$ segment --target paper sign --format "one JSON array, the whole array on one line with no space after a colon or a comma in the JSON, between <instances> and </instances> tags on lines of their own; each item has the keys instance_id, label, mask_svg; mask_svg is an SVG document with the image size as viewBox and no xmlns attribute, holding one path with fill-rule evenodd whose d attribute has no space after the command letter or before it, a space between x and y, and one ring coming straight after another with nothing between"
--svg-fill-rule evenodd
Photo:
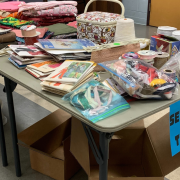
<instances>
[{"instance_id":1,"label":"paper sign","mask_svg":"<svg viewBox=\"0 0 180 180\"><path fill-rule=\"evenodd\" d=\"M170 113L169 117L170 133L170 138L171 148L172 156L176 155L179 151L180 153L180 101L179 101L171 105L170 106Z\"/></svg>"}]
</instances>

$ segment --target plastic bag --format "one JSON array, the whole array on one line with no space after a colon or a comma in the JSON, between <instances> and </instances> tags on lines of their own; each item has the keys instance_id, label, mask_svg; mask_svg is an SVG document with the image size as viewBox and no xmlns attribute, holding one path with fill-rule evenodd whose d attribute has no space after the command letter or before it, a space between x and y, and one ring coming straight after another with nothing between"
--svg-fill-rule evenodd
<instances>
[{"instance_id":1,"label":"plastic bag","mask_svg":"<svg viewBox=\"0 0 180 180\"><path fill-rule=\"evenodd\" d=\"M171 99L173 95L178 89L178 84L173 79L166 75L162 72L156 69L156 68L145 62L143 60L121 59L122 60L117 60L105 62L103 63L99 63L99 65L103 67L108 71L110 72L112 76L119 84L129 95L139 99Z\"/></svg>"},{"instance_id":2,"label":"plastic bag","mask_svg":"<svg viewBox=\"0 0 180 180\"><path fill-rule=\"evenodd\" d=\"M92 122L95 123L112 115L122 110L124 110L130 108L130 106L122 96L112 91L112 90L105 86L101 83L95 80L91 80L83 85L77 89L67 94L63 97L63 100L71 101L69 102L88 119Z\"/></svg>"}]
</instances>

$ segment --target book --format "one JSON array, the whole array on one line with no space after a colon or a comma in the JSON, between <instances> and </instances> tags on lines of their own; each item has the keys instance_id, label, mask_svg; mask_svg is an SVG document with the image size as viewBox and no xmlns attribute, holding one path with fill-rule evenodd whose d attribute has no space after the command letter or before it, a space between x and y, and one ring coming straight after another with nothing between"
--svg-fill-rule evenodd
<instances>
[{"instance_id":1,"label":"book","mask_svg":"<svg viewBox=\"0 0 180 180\"><path fill-rule=\"evenodd\" d=\"M30 69L34 69L39 71L42 72L46 73L47 72L51 72L56 70L62 63L60 63L53 61L46 61L42 62L33 64L26 66Z\"/></svg>"},{"instance_id":2,"label":"book","mask_svg":"<svg viewBox=\"0 0 180 180\"><path fill-rule=\"evenodd\" d=\"M14 52L21 57L50 57L47 53L39 49L34 46L30 45L31 46L21 45L9 45L9 48Z\"/></svg>"},{"instance_id":3,"label":"book","mask_svg":"<svg viewBox=\"0 0 180 180\"><path fill-rule=\"evenodd\" d=\"M81 50L84 48L82 47L95 46L95 44L91 41L87 39L40 39L38 40L44 49L52 49L69 50Z\"/></svg>"},{"instance_id":4,"label":"book","mask_svg":"<svg viewBox=\"0 0 180 180\"><path fill-rule=\"evenodd\" d=\"M8 59L11 63L17 67L17 68L22 69L26 68L26 65L20 65L13 60L9 57Z\"/></svg>"},{"instance_id":5,"label":"book","mask_svg":"<svg viewBox=\"0 0 180 180\"><path fill-rule=\"evenodd\" d=\"M26 67L25 70L27 72L36 78L48 77L47 76L51 73L43 73L38 71L34 69L30 69Z\"/></svg>"},{"instance_id":6,"label":"book","mask_svg":"<svg viewBox=\"0 0 180 180\"><path fill-rule=\"evenodd\" d=\"M95 66L95 63L91 61L79 61L71 60L67 60L63 62L59 68L58 68L51 74L46 78L44 79L47 81L61 82L62 83L74 84L74 85L79 81L85 76L92 72Z\"/></svg>"}]
</instances>

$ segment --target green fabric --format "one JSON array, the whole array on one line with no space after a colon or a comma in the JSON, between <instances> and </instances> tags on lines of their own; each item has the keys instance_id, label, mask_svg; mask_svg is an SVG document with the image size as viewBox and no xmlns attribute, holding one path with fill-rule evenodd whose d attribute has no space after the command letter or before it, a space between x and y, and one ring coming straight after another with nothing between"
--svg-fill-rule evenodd
<instances>
[{"instance_id":1,"label":"green fabric","mask_svg":"<svg viewBox=\"0 0 180 180\"><path fill-rule=\"evenodd\" d=\"M49 31L54 32L54 36L63 34L76 33L77 31L77 29L75 28L62 23L58 23L53 25L47 26L43 26L46 27L47 27Z\"/></svg>"},{"instance_id":2,"label":"green fabric","mask_svg":"<svg viewBox=\"0 0 180 180\"><path fill-rule=\"evenodd\" d=\"M8 18L0 19L0 24L7 26L10 26L11 27L20 29L23 25L29 25L34 23L34 21L29 21L21 20L11 17L6 17Z\"/></svg>"}]
</instances>

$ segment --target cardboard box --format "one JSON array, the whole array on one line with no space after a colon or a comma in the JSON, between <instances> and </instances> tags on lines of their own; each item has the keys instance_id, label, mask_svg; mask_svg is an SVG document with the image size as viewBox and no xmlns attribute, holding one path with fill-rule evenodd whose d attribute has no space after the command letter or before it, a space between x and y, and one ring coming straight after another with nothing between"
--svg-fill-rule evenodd
<instances>
[{"instance_id":1,"label":"cardboard box","mask_svg":"<svg viewBox=\"0 0 180 180\"><path fill-rule=\"evenodd\" d=\"M71 153L70 150L70 144L71 122L71 115L60 109L53 113L28 128L22 132L18 134L18 139L26 144L22 145L30 149L30 154L31 168L41 173L58 180L68 180L80 170L81 168L79 164Z\"/></svg>"},{"instance_id":2,"label":"cardboard box","mask_svg":"<svg viewBox=\"0 0 180 180\"><path fill-rule=\"evenodd\" d=\"M180 167L178 168L172 172L170 174L166 175L164 180L179 180L180 178Z\"/></svg>"},{"instance_id":3,"label":"cardboard box","mask_svg":"<svg viewBox=\"0 0 180 180\"><path fill-rule=\"evenodd\" d=\"M163 44L163 48L162 51L165 52L169 53L171 57L172 56L173 56L178 53L178 52L180 48L180 41L170 38L166 38L164 37L162 38L158 36L151 36L151 39L150 50L157 51L158 51L158 50Z\"/></svg>"},{"instance_id":4,"label":"cardboard box","mask_svg":"<svg viewBox=\"0 0 180 180\"><path fill-rule=\"evenodd\" d=\"M116 180L164 180L164 176L168 174L178 167L180 166L180 153L172 157L171 154L170 142L169 131L169 114L167 114L147 128L147 129L139 127L140 128L127 128L120 131L116 133L110 143L109 156L109 169L108 173L109 179ZM89 147L87 139L83 128L80 122L73 117L72 123L71 142L71 151L72 153L81 165L89 177L89 180L97 180L99 176L99 167L95 160L94 156L92 152ZM98 136L96 132L92 131L96 142L98 145Z\"/></svg>"}]
</instances>

